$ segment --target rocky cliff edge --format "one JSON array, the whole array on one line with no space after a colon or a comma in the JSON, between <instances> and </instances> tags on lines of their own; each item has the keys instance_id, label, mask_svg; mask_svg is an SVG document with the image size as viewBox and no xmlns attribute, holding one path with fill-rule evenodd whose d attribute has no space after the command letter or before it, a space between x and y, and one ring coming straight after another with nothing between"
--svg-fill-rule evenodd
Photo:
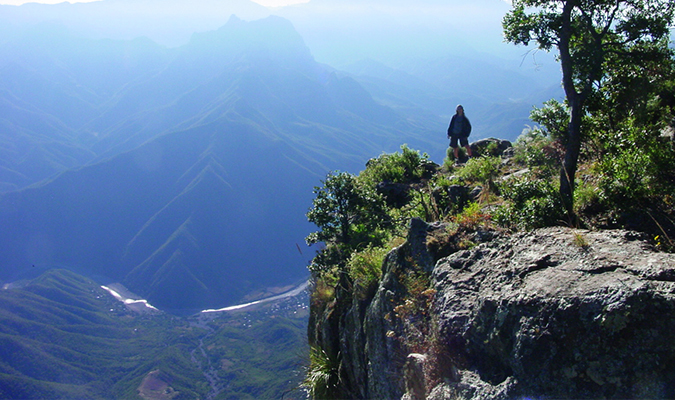
<instances>
[{"instance_id":1,"label":"rocky cliff edge","mask_svg":"<svg viewBox=\"0 0 675 400\"><path fill-rule=\"evenodd\" d=\"M470 250L460 251L440 259L430 249L431 238L446 229L442 224L429 225L419 220L412 220L408 241L388 255L383 266L383 276L377 291L370 296L355 296L348 289L348 281L337 291L335 302L314 314L310 323L310 341L327 349L340 361L338 397L355 398L456 399L589 398L675 398L675 255L656 251L641 234L623 230L587 231L555 227L512 235L480 234L475 239L487 240Z\"/></svg>"}]
</instances>

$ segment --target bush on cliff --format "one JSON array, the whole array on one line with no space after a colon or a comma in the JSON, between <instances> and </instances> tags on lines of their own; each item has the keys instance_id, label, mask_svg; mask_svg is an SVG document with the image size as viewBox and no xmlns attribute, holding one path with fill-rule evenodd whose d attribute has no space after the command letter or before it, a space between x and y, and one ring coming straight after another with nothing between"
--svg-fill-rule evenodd
<instances>
[{"instance_id":1,"label":"bush on cliff","mask_svg":"<svg viewBox=\"0 0 675 400\"><path fill-rule=\"evenodd\" d=\"M523 178L500 184L502 196L509 202L495 211L495 221L503 226L518 230L522 229L527 230L549 226L564 224L565 220L565 212L559 192L553 183L549 180L543 180Z\"/></svg>"},{"instance_id":2,"label":"bush on cliff","mask_svg":"<svg viewBox=\"0 0 675 400\"><path fill-rule=\"evenodd\" d=\"M320 348L316 346L310 346L310 365L307 369L305 375L302 385L308 392L311 398L316 399L336 399L335 394L339 392L340 379L339 374L339 363L333 359Z\"/></svg>"},{"instance_id":3,"label":"bush on cliff","mask_svg":"<svg viewBox=\"0 0 675 400\"><path fill-rule=\"evenodd\" d=\"M366 169L357 176L346 172L330 172L320 186L314 188L315 198L307 214L308 220L318 227L319 231L311 233L306 239L308 245L321 242L326 246L314 259L310 268L311 272L318 273L329 271L333 268L345 269L346 264L355 252L382 246L391 238L395 220L401 217L401 209L408 210L403 212L407 221L410 217L412 207L407 207L414 199L403 196L404 201L386 201L381 184L387 182L404 186L403 190L407 193L410 188L406 185L419 181L428 173L431 164L426 154L422 154L403 145L400 153L383 154L367 163Z\"/></svg>"},{"instance_id":4,"label":"bush on cliff","mask_svg":"<svg viewBox=\"0 0 675 400\"><path fill-rule=\"evenodd\" d=\"M308 220L321 229L309 235L306 240L308 244L323 242L326 246L315 259L310 267L313 272L325 271L334 266L343 266L350 256L351 252L363 245L374 244L382 244L382 229L388 227L389 223L383 199L373 188L360 183L354 175L344 172L339 173L329 173L322 186L314 189L316 197L311 208L307 214Z\"/></svg>"},{"instance_id":5,"label":"bush on cliff","mask_svg":"<svg viewBox=\"0 0 675 400\"><path fill-rule=\"evenodd\" d=\"M382 264L388 251L399 245L408 232L409 222L414 216L436 224L426 238L425 244L434 261L458 251L468 249L499 234L505 229L510 231L525 230L549 226L582 223L591 228L603 228L609 214L619 224L618 210L644 205L644 201L664 195L658 202L664 207L670 204L670 211L654 218L655 226L645 227L646 218L640 218L641 227L651 234L657 248L673 250L673 180L659 181L658 177L670 176L675 165L671 142L643 140L637 135L623 137L629 145L612 147L610 141L603 146L601 159L591 148L591 142L586 143L582 155L575 195L576 212L582 217L580 221L570 220L561 198L555 171L560 162L562 144L544 128L526 130L517 142L514 158L482 157L450 170L437 169L430 177L427 158L404 146L405 157L401 154L379 156L358 175L330 173L323 187L314 189L317 197L308 216L322 231L312 234L308 241L324 240L325 248L317 254L310 269L315 281L310 321L334 318L353 302L368 303L375 295L382 278ZM406 349L423 353L433 347L433 340L426 340L430 323L427 312L433 294L424 275L413 266L405 269L406 273L396 278L405 293L411 294L392 303L391 324L402 327L402 332L394 333ZM327 390L326 381L340 379L341 356L335 344L327 347L325 355L339 366L329 374L317 374L327 379L314 379L315 394ZM324 359L311 361L310 371L326 372ZM323 333L310 334L310 345L321 346ZM394 189L406 194L395 201L386 201L384 193L393 196ZM482 185L489 188L489 196L479 195L479 190L471 185ZM382 185L385 179L395 180L395 189ZM639 165L627 163L628 155L639 158ZM341 227L344 215L347 228ZM576 244L583 247L585 241L579 240ZM414 260L404 260L413 265Z\"/></svg>"},{"instance_id":6,"label":"bush on cliff","mask_svg":"<svg viewBox=\"0 0 675 400\"><path fill-rule=\"evenodd\" d=\"M365 186L375 187L382 182L387 182L403 184L418 181L423 177L426 171L425 167L429 162L427 154L421 154L417 151L411 149L405 144L401 146L401 152L389 154L384 153L376 158L370 159L366 165L366 169L359 174L359 179Z\"/></svg>"}]
</instances>

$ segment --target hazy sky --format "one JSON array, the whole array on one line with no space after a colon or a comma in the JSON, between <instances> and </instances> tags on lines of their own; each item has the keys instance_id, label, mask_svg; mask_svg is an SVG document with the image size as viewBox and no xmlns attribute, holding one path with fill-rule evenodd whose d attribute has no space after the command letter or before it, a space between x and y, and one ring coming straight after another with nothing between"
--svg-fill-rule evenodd
<instances>
[{"instance_id":1,"label":"hazy sky","mask_svg":"<svg viewBox=\"0 0 675 400\"><path fill-rule=\"evenodd\" d=\"M63 0L42 0L38 1L30 0L0 0L0 4L7 5L20 5L26 3L35 3L52 4L56 4L64 2ZM96 1L94 0L84 0L82 1L71 1L71 3L80 2L85 2Z\"/></svg>"},{"instance_id":2,"label":"hazy sky","mask_svg":"<svg viewBox=\"0 0 675 400\"><path fill-rule=\"evenodd\" d=\"M264 6L273 7L302 3L308 2L310 0L251 0ZM0 0L0 4L9 5L19 5L30 2L34 3L55 4L65 2L62 0L41 0L37 1L33 0ZM95 1L97 0L82 0L80 1L69 1L70 3L81 2L86 2Z\"/></svg>"}]
</instances>

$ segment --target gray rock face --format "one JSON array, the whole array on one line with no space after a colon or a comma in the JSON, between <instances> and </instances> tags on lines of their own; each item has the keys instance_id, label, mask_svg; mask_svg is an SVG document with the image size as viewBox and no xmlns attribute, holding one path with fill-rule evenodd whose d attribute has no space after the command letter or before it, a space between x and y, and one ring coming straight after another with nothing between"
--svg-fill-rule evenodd
<instances>
[{"instance_id":1,"label":"gray rock face","mask_svg":"<svg viewBox=\"0 0 675 400\"><path fill-rule=\"evenodd\" d=\"M594 398L675 398L675 255L657 252L638 234L627 231L588 232L562 228L549 228L509 236L501 235L468 251L457 252L434 263L435 256L425 246L431 235L445 227L413 219L406 243L388 254L383 266L383 276L377 291L365 299L341 290L334 302L310 321L310 340L340 359L342 387L336 398L431 400L452 399ZM396 312L412 299L404 278L415 270L430 274L434 298L424 317ZM414 338L407 337L411 322L427 321L429 326L424 346L414 345Z\"/></svg>"},{"instance_id":2,"label":"gray rock face","mask_svg":"<svg viewBox=\"0 0 675 400\"><path fill-rule=\"evenodd\" d=\"M432 273L437 294L435 307L439 329L438 336L456 373L442 384L430 389L430 398L592 398L673 398L675 394L675 255L655 252L635 233L624 231L587 232L560 228L549 228L497 240L440 260Z\"/></svg>"},{"instance_id":3,"label":"gray rock face","mask_svg":"<svg viewBox=\"0 0 675 400\"><path fill-rule=\"evenodd\" d=\"M340 283L335 300L322 308L312 306L308 332L309 344L320 346L332 359L339 359L341 385L334 394L334 398L365 399L399 399L406 393L404 376L402 369L409 353L404 339L405 335L401 320L396 317L395 307L403 303L407 291L401 280L415 268L430 273L434 265L433 258L426 249L425 242L428 232L443 228L440 224L429 225L419 219L413 219L410 225L407 242L389 253L385 258L382 268L382 277L376 291L368 296L361 297L346 289L352 286L346 279Z\"/></svg>"}]
</instances>

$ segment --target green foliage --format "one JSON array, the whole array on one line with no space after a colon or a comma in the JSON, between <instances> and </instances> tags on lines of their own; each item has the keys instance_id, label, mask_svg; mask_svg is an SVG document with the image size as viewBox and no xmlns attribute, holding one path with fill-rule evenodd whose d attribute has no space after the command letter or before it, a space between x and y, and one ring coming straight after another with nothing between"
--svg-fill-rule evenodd
<instances>
[{"instance_id":1,"label":"green foliage","mask_svg":"<svg viewBox=\"0 0 675 400\"><path fill-rule=\"evenodd\" d=\"M354 285L354 291L361 297L365 297L372 293L377 286L382 272L382 264L388 251L386 248L370 246L364 250L353 253L347 264L350 277Z\"/></svg>"},{"instance_id":2,"label":"green foliage","mask_svg":"<svg viewBox=\"0 0 675 400\"><path fill-rule=\"evenodd\" d=\"M345 245L338 243L328 243L325 247L318 252L312 260L308 268L313 274L319 274L319 275L331 272L336 266L342 265L349 255L349 249Z\"/></svg>"},{"instance_id":3,"label":"green foliage","mask_svg":"<svg viewBox=\"0 0 675 400\"><path fill-rule=\"evenodd\" d=\"M377 232L380 227L388 226L388 218L385 205L381 196L375 192L374 188L359 183L355 176L344 172L339 173L329 173L322 187L315 187L314 192L316 196L312 207L307 214L308 220L318 226L321 230L310 234L307 238L308 244L323 242L331 244L337 243L346 250L356 248L363 243L367 244L377 240Z\"/></svg>"},{"instance_id":4,"label":"green foliage","mask_svg":"<svg viewBox=\"0 0 675 400\"><path fill-rule=\"evenodd\" d=\"M518 137L514 146L514 161L525 165L540 178L549 178L555 175L561 168L564 151L560 142L552 140L546 133L540 129L535 128L526 130Z\"/></svg>"},{"instance_id":5,"label":"green foliage","mask_svg":"<svg viewBox=\"0 0 675 400\"><path fill-rule=\"evenodd\" d=\"M644 43L637 45L621 56L612 53L607 55L608 61L605 67L608 72L606 79L596 86L588 101L590 114L597 120L596 126L601 130L612 131L620 128L622 123L627 119L632 119L631 124L644 127L655 126L663 122L663 117L672 118L673 83L675 78L675 60L673 56L673 50L663 51L668 48L668 38L664 38L654 43ZM620 60L624 56L629 60Z\"/></svg>"},{"instance_id":6,"label":"green foliage","mask_svg":"<svg viewBox=\"0 0 675 400\"><path fill-rule=\"evenodd\" d=\"M565 213L558 189L547 180L538 180L522 179L517 181L509 181L500 186L502 195L509 202L495 211L494 218L497 223L505 227L525 229L532 229L559 224L564 218Z\"/></svg>"},{"instance_id":7,"label":"green foliage","mask_svg":"<svg viewBox=\"0 0 675 400\"><path fill-rule=\"evenodd\" d=\"M443 164L446 171L452 171L456 166L455 162L457 162L460 160L464 160L468 157L465 147L460 146L457 149L458 155L456 160L454 154L454 149L449 146L446 150L446 156ZM489 151L485 154L491 154Z\"/></svg>"},{"instance_id":8,"label":"green foliage","mask_svg":"<svg viewBox=\"0 0 675 400\"><path fill-rule=\"evenodd\" d=\"M440 218L440 213L437 206L429 192L416 190L412 194L412 198L408 205L402 208L398 213L394 212L400 222L406 222L413 218L420 218L426 221L432 221Z\"/></svg>"},{"instance_id":9,"label":"green foliage","mask_svg":"<svg viewBox=\"0 0 675 400\"><path fill-rule=\"evenodd\" d=\"M451 171L454 169L455 165L454 153L454 149L450 147L449 146L446 150L446 156L444 159L443 164L443 168L447 171ZM464 154L464 149L460 147L458 151L461 159Z\"/></svg>"},{"instance_id":10,"label":"green foliage","mask_svg":"<svg viewBox=\"0 0 675 400\"><path fill-rule=\"evenodd\" d=\"M599 177L599 195L603 203L609 206L616 205L621 208L632 205L645 204L651 198L673 193L675 189L675 149L673 142L661 136L663 130L673 118L674 110L669 103L660 98L653 98L653 101L643 101L647 116L637 114L623 117L610 126L603 118L597 116L596 120L604 121L605 129L598 129L594 134L598 159L595 172ZM671 83L675 84L675 69ZM635 103L641 103L640 99L636 98ZM671 96L675 97L675 90ZM652 122L644 120L649 118Z\"/></svg>"},{"instance_id":11,"label":"green foliage","mask_svg":"<svg viewBox=\"0 0 675 400\"><path fill-rule=\"evenodd\" d=\"M585 182L582 184L577 186L574 196L575 196L575 212L581 212L590 209L600 204L599 188L595 182Z\"/></svg>"},{"instance_id":12,"label":"green foliage","mask_svg":"<svg viewBox=\"0 0 675 400\"><path fill-rule=\"evenodd\" d=\"M649 184L649 179L654 176L647 170L650 166L646 155L640 149L627 149L615 155L614 157L601 160L598 166L599 170L603 175L599 183L600 192L599 196L603 202L613 204L628 204L634 200L638 199L642 200L648 197L650 185Z\"/></svg>"},{"instance_id":13,"label":"green foliage","mask_svg":"<svg viewBox=\"0 0 675 400\"><path fill-rule=\"evenodd\" d=\"M675 153L672 142L662 137L663 130L672 123L675 112L675 58L672 51L668 54L658 51L658 44L647 56L630 64L614 62L607 65L614 73L598 87L590 101L591 105L593 128L591 137L597 161L595 173L600 177L598 184L600 200L606 208L628 208L650 203L666 194L673 193L675 172Z\"/></svg>"},{"instance_id":14,"label":"green foliage","mask_svg":"<svg viewBox=\"0 0 675 400\"><path fill-rule=\"evenodd\" d=\"M299 352L306 344L306 316L295 314L297 308L292 307L285 310L276 311L273 318L261 317L271 310L253 311L230 316L225 315L211 322L212 334L204 338L202 347L205 351L207 356L203 361L205 365L213 366L224 388L218 398L257 399L281 398L283 394L291 391L300 384L302 378L297 375L305 356ZM195 357L199 358L200 354L196 352Z\"/></svg>"},{"instance_id":15,"label":"green foliage","mask_svg":"<svg viewBox=\"0 0 675 400\"><path fill-rule=\"evenodd\" d=\"M400 153L384 154L368 162L366 169L356 176L344 172L328 174L321 187L315 187L314 192L316 196L311 209L307 213L308 220L316 225L320 230L309 235L306 240L308 244L324 242L326 246L313 260L309 270L315 273L325 273L336 267L343 268L353 252L373 246L381 246L389 236L388 232L396 218L404 215L409 219L420 202L412 201L417 204L402 211L389 210L383 198L376 190L377 185L384 181L401 184L419 181L427 171L428 157L403 145Z\"/></svg>"},{"instance_id":16,"label":"green foliage","mask_svg":"<svg viewBox=\"0 0 675 400\"><path fill-rule=\"evenodd\" d=\"M497 143L495 142L490 142L488 144L483 151L485 155L496 157L498 155L499 151L499 147Z\"/></svg>"},{"instance_id":17,"label":"green foliage","mask_svg":"<svg viewBox=\"0 0 675 400\"><path fill-rule=\"evenodd\" d=\"M456 175L450 176L444 174L438 174L430 181L428 186L429 198L430 203L435 214L431 215L435 219L428 219L420 215L425 221L438 220L447 220L448 217L459 212L465 207L467 199L452 199L449 194L452 186L462 186L464 181Z\"/></svg>"},{"instance_id":18,"label":"green foliage","mask_svg":"<svg viewBox=\"0 0 675 400\"><path fill-rule=\"evenodd\" d=\"M554 99L544 102L544 103L542 108L534 107L530 114L530 119L540 125L543 129L542 133L553 141L565 141L569 122L569 110L567 106Z\"/></svg>"},{"instance_id":19,"label":"green foliage","mask_svg":"<svg viewBox=\"0 0 675 400\"><path fill-rule=\"evenodd\" d=\"M528 45L533 41L542 50L550 51L555 47L562 47L565 53L569 52L572 70L564 72L566 78L574 79L580 92L584 90L587 80L599 81L604 76L606 64L619 62L625 64L631 63L633 57L644 56L663 51L661 40L668 37L675 9L671 1L635 1L621 0L613 2L578 2L547 0L513 0L513 9L502 19L506 41L516 44ZM564 53L562 59L569 55Z\"/></svg>"},{"instance_id":20,"label":"green foliage","mask_svg":"<svg viewBox=\"0 0 675 400\"><path fill-rule=\"evenodd\" d=\"M501 160L496 157L481 157L479 158L473 158L468 161L464 167L457 172L457 176L469 182L480 183L490 187L494 185L494 179L499 175L501 164Z\"/></svg>"},{"instance_id":21,"label":"green foliage","mask_svg":"<svg viewBox=\"0 0 675 400\"><path fill-rule=\"evenodd\" d=\"M336 275L331 273L322 273L320 274L316 274L311 294L311 303L313 308L320 309L331 301L335 299L335 289L339 280Z\"/></svg>"},{"instance_id":22,"label":"green foliage","mask_svg":"<svg viewBox=\"0 0 675 400\"><path fill-rule=\"evenodd\" d=\"M459 185L463 182L456 176L451 176L444 174L435 175L431 181L431 185L433 189L440 188L447 188L453 185Z\"/></svg>"},{"instance_id":23,"label":"green foliage","mask_svg":"<svg viewBox=\"0 0 675 400\"><path fill-rule=\"evenodd\" d=\"M600 190L599 197L603 203L623 208L647 203L651 198L675 193L675 187L672 182L672 177L675 177L673 169L675 162L675 153L666 147L662 153L657 155L645 148L628 148L600 161L597 165L600 180L598 186ZM662 159L664 155L669 155L670 161L664 164ZM669 180L659 179L664 175L669 175Z\"/></svg>"},{"instance_id":24,"label":"green foliage","mask_svg":"<svg viewBox=\"0 0 675 400\"><path fill-rule=\"evenodd\" d=\"M557 48L563 74L562 80L570 115L566 132L562 137L566 150L560 182L561 197L568 213L572 214L575 176L582 143L588 139L588 133L584 132L583 121L587 113L595 114L604 110L605 120L610 126L624 115L635 113L644 115L644 109L631 101L644 85L661 74L655 72L664 62L672 59L672 51L667 46L675 12L675 3L671 0L638 1L622 0L611 2L599 1L583 2L568 0L514 0L512 10L503 19L504 34L508 42L527 45L534 41L540 49L548 51ZM559 110L551 114L553 121L561 121ZM650 85L645 85L647 91L653 93Z\"/></svg>"},{"instance_id":25,"label":"green foliage","mask_svg":"<svg viewBox=\"0 0 675 400\"><path fill-rule=\"evenodd\" d=\"M323 349L315 346L311 346L310 351L310 364L306 371L304 380L301 385L308 391L311 398L316 399L334 399L336 393L339 393L340 378L339 371L339 362L330 357Z\"/></svg>"},{"instance_id":26,"label":"green foliage","mask_svg":"<svg viewBox=\"0 0 675 400\"><path fill-rule=\"evenodd\" d=\"M359 180L368 186L373 187L381 182L402 183L407 183L420 180L425 172L424 165L429 162L427 154L420 155L419 151L413 150L407 147L407 145L401 145L401 153L397 152L392 154L383 154L376 158L369 160L366 165L366 169L359 174Z\"/></svg>"},{"instance_id":27,"label":"green foliage","mask_svg":"<svg viewBox=\"0 0 675 400\"><path fill-rule=\"evenodd\" d=\"M590 245L586 236L581 233L577 232L575 232L573 236L573 240L572 243L577 247L584 249L586 249L590 247Z\"/></svg>"},{"instance_id":28,"label":"green foliage","mask_svg":"<svg viewBox=\"0 0 675 400\"><path fill-rule=\"evenodd\" d=\"M208 329L203 320L180 318L161 313L140 314L131 311L92 281L64 270L52 270L31 281L24 288L0 290L0 399L140 399L138 389L150 373L157 378L145 387L145 394L173 400L207 398L213 393L205 371L218 377L222 386L219 398L280 398L283 393L299 385L300 377L296 375L302 359L298 352L306 342L306 312L303 304L292 304L274 311L272 318L269 309L220 315L209 322Z\"/></svg>"}]
</instances>

